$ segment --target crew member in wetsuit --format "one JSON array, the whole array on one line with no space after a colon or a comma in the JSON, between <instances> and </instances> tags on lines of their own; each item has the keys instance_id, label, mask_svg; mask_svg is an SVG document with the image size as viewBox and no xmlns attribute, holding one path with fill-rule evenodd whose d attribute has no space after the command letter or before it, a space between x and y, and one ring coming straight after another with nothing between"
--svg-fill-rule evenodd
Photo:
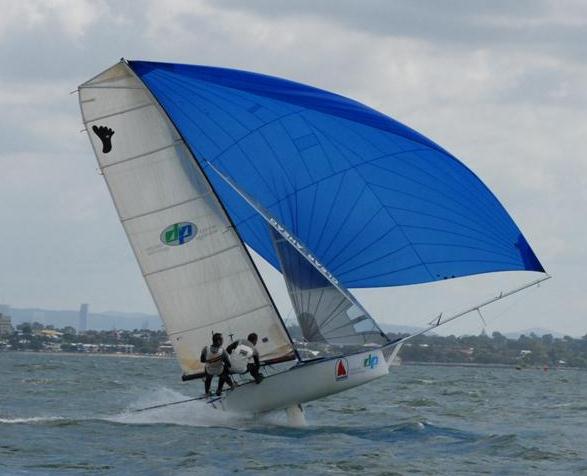
<instances>
[{"instance_id":1,"label":"crew member in wetsuit","mask_svg":"<svg viewBox=\"0 0 587 476\"><path fill-rule=\"evenodd\" d=\"M228 355L222 346L223 342L222 334L218 333L214 333L212 337L212 345L204 347L202 350L200 359L205 365L205 391L206 395L210 395L210 388L213 377L218 375L218 385L216 393L217 397L221 394L225 381L233 389L233 384L229 375L230 361Z\"/></svg>"},{"instance_id":2,"label":"crew member in wetsuit","mask_svg":"<svg viewBox=\"0 0 587 476\"><path fill-rule=\"evenodd\" d=\"M258 340L258 337L256 333L250 333L247 337L247 339L240 339L230 344L225 351L230 355L231 365L231 371L234 373L244 373L248 371L253 377L257 384L261 383L264 377L260 373L260 367L259 354L257 348L255 347Z\"/></svg>"}]
</instances>

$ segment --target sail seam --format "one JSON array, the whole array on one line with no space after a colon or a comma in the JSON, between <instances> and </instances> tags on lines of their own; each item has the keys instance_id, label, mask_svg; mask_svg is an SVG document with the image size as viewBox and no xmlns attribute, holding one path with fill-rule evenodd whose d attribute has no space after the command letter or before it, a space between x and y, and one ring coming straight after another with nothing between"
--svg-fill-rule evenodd
<instances>
[{"instance_id":1,"label":"sail seam","mask_svg":"<svg viewBox=\"0 0 587 476\"><path fill-rule=\"evenodd\" d=\"M101 170L103 171L108 168L134 160L140 158L148 156L176 146L184 141L180 140L182 139L178 139L172 143L150 151L137 155L126 158L119 161L101 166Z\"/></svg>"},{"instance_id":2,"label":"sail seam","mask_svg":"<svg viewBox=\"0 0 587 476\"><path fill-rule=\"evenodd\" d=\"M150 276L181 267L201 261L205 260L231 250L240 246L237 244L224 249L209 255L201 257L185 262L158 270L143 274L144 278Z\"/></svg>"},{"instance_id":3,"label":"sail seam","mask_svg":"<svg viewBox=\"0 0 587 476\"><path fill-rule=\"evenodd\" d=\"M123 110L113 113L101 116L96 117L83 122L86 125L90 123L119 115L120 115L147 107L155 105L151 102L147 103L136 106Z\"/></svg>"},{"instance_id":4,"label":"sail seam","mask_svg":"<svg viewBox=\"0 0 587 476\"><path fill-rule=\"evenodd\" d=\"M399 223L394 214L391 213L384 205L379 195L373 191L371 184L364 177L359 167L355 167L354 169L358 175L362 178L365 183L367 188L372 192L374 196L384 208L385 212L393 223L397 226L400 232L403 236L406 242L410 244L410 248L420 263L428 273L434 282L435 276L425 262L419 253L412 244L405 230ZM352 151L348 150L348 147L338 143L331 139L330 135L320 128L316 124L312 123L313 127L321 133L331 143L333 147L341 152L341 156L345 158L350 164L351 162L347 157L346 151L352 153Z\"/></svg>"},{"instance_id":5,"label":"sail seam","mask_svg":"<svg viewBox=\"0 0 587 476\"><path fill-rule=\"evenodd\" d=\"M79 86L79 89L113 89L134 90L142 90L145 88L141 87L123 86Z\"/></svg>"},{"instance_id":6,"label":"sail seam","mask_svg":"<svg viewBox=\"0 0 587 476\"><path fill-rule=\"evenodd\" d=\"M200 196L189 199L164 207L140 214L136 215L126 218L121 218L122 223L151 215L164 211L186 204L192 202L202 199L210 194L206 194Z\"/></svg>"},{"instance_id":7,"label":"sail seam","mask_svg":"<svg viewBox=\"0 0 587 476\"><path fill-rule=\"evenodd\" d=\"M204 328L213 326L220 323L239 318L257 311L271 306L270 302L266 303L266 304L244 312L234 316L231 316L222 320L216 321L213 323L209 323L199 326L180 331L173 332L168 334L169 337L181 334L198 330Z\"/></svg>"}]
</instances>

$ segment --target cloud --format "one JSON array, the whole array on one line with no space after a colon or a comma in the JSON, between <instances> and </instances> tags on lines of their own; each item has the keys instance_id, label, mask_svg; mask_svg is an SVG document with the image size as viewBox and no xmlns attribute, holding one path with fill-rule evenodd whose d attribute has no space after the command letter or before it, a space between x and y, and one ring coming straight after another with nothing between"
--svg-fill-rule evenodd
<instances>
[{"instance_id":1,"label":"cloud","mask_svg":"<svg viewBox=\"0 0 587 476\"><path fill-rule=\"evenodd\" d=\"M556 279L537 294L536 304L525 308L512 328L532 327L536 320L548 328L552 313L563 315L561 331L578 333L586 305L579 285L587 260L584 242L587 230L582 214L587 204L587 162L583 157L587 71L584 43L587 7L583 1L558 2L543 0L472 2L465 0L443 2L371 0L367 3L351 1L197 0L123 2L119 1L63 1L0 1L0 62L0 165L2 172L0 216L10 244L0 251L0 261L18 270L9 275L0 273L2 299L21 306L76 306L80 302L91 302L93 308L151 312L153 307L84 134L76 98L67 93L120 58L160 60L233 67L272 74L315 85L360 100L417 129L451 151L477 173L501 199ZM420 307L421 294L411 288L359 292L381 321L405 323L468 300L466 281L457 280L452 291L433 293L429 308ZM516 277L471 285L481 297L501 283L515 284Z\"/></svg>"},{"instance_id":2,"label":"cloud","mask_svg":"<svg viewBox=\"0 0 587 476\"><path fill-rule=\"evenodd\" d=\"M50 1L36 0L22 0L18 2L3 0L0 4L2 15L0 19L0 38L5 37L10 34L22 31L29 33L44 29L48 29L62 33L73 39L79 39L87 30L93 24L99 20L102 13L109 8L105 2L98 0L94 1L84 0L54 0Z\"/></svg>"},{"instance_id":3,"label":"cloud","mask_svg":"<svg viewBox=\"0 0 587 476\"><path fill-rule=\"evenodd\" d=\"M503 0L491 2L472 2L465 0L438 2L427 0L403 0L391 2L384 0L371 0L367 3L350 0L333 0L317 2L310 0L289 1L285 0L260 0L245 2L234 0L207 0L218 8L239 9L271 20L289 18L319 18L325 22L338 24L347 30L365 32L377 37L403 37L422 41L462 52L474 48L521 46L531 50L542 49L559 53L581 60L585 58L585 52L580 39L584 37L587 29L587 6L580 0L565 2L564 8L555 0L525 0L514 2Z\"/></svg>"}]
</instances>

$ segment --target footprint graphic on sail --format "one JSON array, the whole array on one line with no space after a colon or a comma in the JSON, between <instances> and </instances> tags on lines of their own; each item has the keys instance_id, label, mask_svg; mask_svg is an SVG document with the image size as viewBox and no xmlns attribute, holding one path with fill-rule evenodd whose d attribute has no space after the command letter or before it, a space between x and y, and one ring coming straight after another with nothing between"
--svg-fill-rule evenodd
<instances>
[{"instance_id":1,"label":"footprint graphic on sail","mask_svg":"<svg viewBox=\"0 0 587 476\"><path fill-rule=\"evenodd\" d=\"M112 149L112 144L111 139L115 132L110 128L106 126L99 126L93 125L92 129L96 135L100 138L103 147L102 150L103 153L109 153Z\"/></svg>"}]
</instances>

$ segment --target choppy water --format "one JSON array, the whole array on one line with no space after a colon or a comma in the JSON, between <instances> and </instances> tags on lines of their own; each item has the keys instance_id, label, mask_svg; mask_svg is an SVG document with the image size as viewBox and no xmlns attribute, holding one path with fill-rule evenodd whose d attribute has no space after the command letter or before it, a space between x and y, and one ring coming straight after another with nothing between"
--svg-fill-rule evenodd
<instances>
[{"instance_id":1,"label":"choppy water","mask_svg":"<svg viewBox=\"0 0 587 476\"><path fill-rule=\"evenodd\" d=\"M128 412L134 408L182 399L201 392L201 382L178 383L178 369L174 360L11 353L0 353L0 475L86 474L190 475L195 474L415 474L587 474L587 372L408 366L393 368L389 377L305 406L309 426L303 429L287 428L283 415L277 414L256 421L210 410L204 403L188 407L181 405L135 414Z\"/></svg>"}]
</instances>

